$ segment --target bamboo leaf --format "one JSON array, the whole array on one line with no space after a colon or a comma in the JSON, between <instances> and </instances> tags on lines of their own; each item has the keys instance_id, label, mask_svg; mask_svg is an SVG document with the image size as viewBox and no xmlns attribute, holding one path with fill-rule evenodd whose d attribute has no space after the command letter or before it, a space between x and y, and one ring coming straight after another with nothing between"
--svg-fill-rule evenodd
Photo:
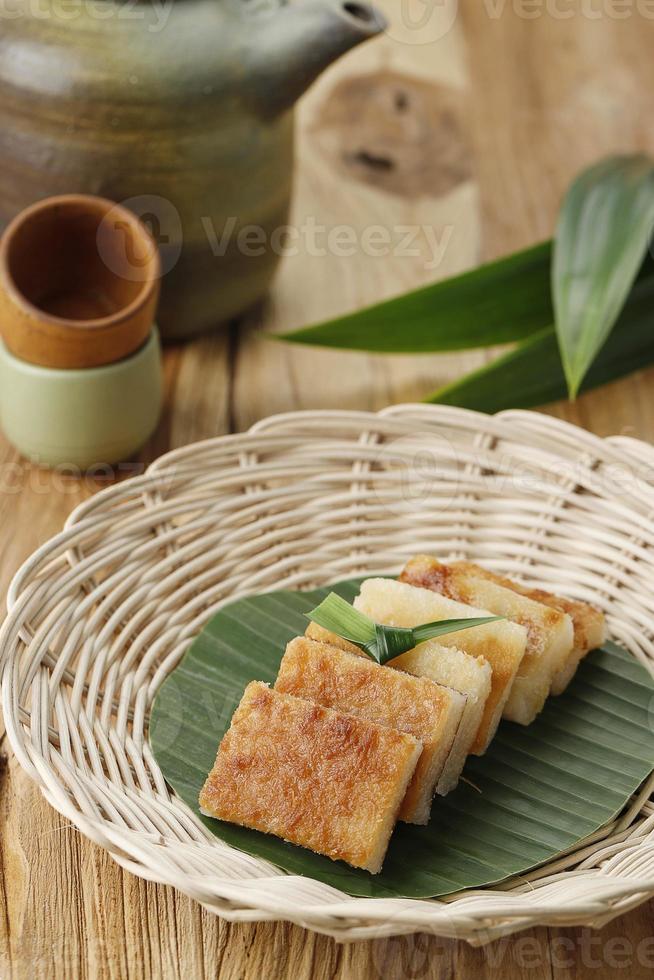
<instances>
[{"instance_id":1,"label":"bamboo leaf","mask_svg":"<svg viewBox=\"0 0 654 980\"><path fill-rule=\"evenodd\" d=\"M531 335L553 321L550 281L551 242L545 242L462 274L339 318L282 335L269 335L275 339L305 344L384 353L420 353L466 349L517 341Z\"/></svg>"},{"instance_id":2,"label":"bamboo leaf","mask_svg":"<svg viewBox=\"0 0 654 980\"><path fill-rule=\"evenodd\" d=\"M356 645L372 659L381 665L412 649L420 643L430 639L493 622L503 618L498 616L457 619L446 619L424 624L411 628L390 626L377 623L332 591L318 606L307 614L307 618L328 630Z\"/></svg>"},{"instance_id":3,"label":"bamboo leaf","mask_svg":"<svg viewBox=\"0 0 654 980\"><path fill-rule=\"evenodd\" d=\"M552 271L552 286L558 342L570 396L575 397L588 370L610 334L634 282L646 251L654 222L654 161L644 155L611 157L583 172L572 184L563 202L555 238Z\"/></svg>"},{"instance_id":4,"label":"bamboo leaf","mask_svg":"<svg viewBox=\"0 0 654 980\"><path fill-rule=\"evenodd\" d=\"M197 801L200 788L215 759L215 751L248 682L257 678L273 684L286 643L305 629L307 613L332 590L350 603L358 591L359 581L349 581L309 593L278 592L241 599L222 608L193 643L188 653L159 689L150 720L150 740L157 761L167 781L215 837L291 872L325 882L352 895L430 897L501 881L553 858L617 816L654 765L654 739L650 714L654 684L647 670L613 643L589 655L565 694L550 700L540 717L528 728L504 722L484 757L469 758L463 780L452 794L435 800L428 826L397 825L381 874L372 876L267 835L200 815Z\"/></svg>"},{"instance_id":5,"label":"bamboo leaf","mask_svg":"<svg viewBox=\"0 0 654 980\"><path fill-rule=\"evenodd\" d=\"M567 398L567 385L560 357L555 328L551 326L525 341L506 354L438 391L427 400L434 402L475 409L492 413L510 408L528 408ZM586 391L616 379L654 363L654 276L636 283L611 335L600 351L581 384L580 391Z\"/></svg>"}]
</instances>

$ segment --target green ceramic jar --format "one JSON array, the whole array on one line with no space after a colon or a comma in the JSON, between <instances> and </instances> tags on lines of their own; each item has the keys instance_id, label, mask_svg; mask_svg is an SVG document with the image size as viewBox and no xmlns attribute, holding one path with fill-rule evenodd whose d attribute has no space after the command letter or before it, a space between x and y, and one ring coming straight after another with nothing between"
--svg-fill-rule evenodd
<instances>
[{"instance_id":1,"label":"green ceramic jar","mask_svg":"<svg viewBox=\"0 0 654 980\"><path fill-rule=\"evenodd\" d=\"M43 466L64 466L87 470L96 465L113 464L132 457L153 434L161 412L163 387L159 335L155 326L146 342L137 352L122 360L100 367L80 369L55 369L32 364L14 357L0 341L0 422L8 439L24 455Z\"/></svg>"},{"instance_id":2,"label":"green ceramic jar","mask_svg":"<svg viewBox=\"0 0 654 980\"><path fill-rule=\"evenodd\" d=\"M127 210L101 198L84 195L68 195L45 199L20 213L3 235L0 252L0 422L8 438L20 452L41 465L82 468L117 463L134 455L154 432L162 407L162 372L159 334L153 323L159 288L159 254L146 227Z\"/></svg>"}]
</instances>

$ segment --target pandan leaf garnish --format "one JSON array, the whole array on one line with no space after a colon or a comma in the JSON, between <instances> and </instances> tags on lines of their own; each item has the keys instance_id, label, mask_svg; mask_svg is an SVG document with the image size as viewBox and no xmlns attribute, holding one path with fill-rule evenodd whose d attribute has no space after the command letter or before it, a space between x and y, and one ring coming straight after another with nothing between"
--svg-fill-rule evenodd
<instances>
[{"instance_id":1,"label":"pandan leaf garnish","mask_svg":"<svg viewBox=\"0 0 654 980\"><path fill-rule=\"evenodd\" d=\"M355 645L381 665L410 650L426 640L493 622L505 618L497 616L441 620L410 628L389 626L377 623L362 613L333 591L314 609L305 616L313 622Z\"/></svg>"}]
</instances>

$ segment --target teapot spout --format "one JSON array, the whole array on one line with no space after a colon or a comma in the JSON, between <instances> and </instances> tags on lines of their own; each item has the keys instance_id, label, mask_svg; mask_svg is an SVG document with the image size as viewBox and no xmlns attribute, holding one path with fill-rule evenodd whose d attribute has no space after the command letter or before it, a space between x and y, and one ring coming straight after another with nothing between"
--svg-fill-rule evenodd
<instances>
[{"instance_id":1,"label":"teapot spout","mask_svg":"<svg viewBox=\"0 0 654 980\"><path fill-rule=\"evenodd\" d=\"M362 0L305 0L301 3L284 6L266 21L250 40L250 81L252 94L261 114L270 117L289 109L322 71L343 54L358 44L380 33L386 26L386 20L375 8Z\"/></svg>"}]
</instances>

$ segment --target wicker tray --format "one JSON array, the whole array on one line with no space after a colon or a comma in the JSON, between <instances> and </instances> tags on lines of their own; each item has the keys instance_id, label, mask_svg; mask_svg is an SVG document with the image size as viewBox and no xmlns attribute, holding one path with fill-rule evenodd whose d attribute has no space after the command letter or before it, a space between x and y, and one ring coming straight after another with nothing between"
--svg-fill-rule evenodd
<instances>
[{"instance_id":1,"label":"wicker tray","mask_svg":"<svg viewBox=\"0 0 654 980\"><path fill-rule=\"evenodd\" d=\"M482 943L533 924L603 924L654 894L654 780L650 780L619 819L572 852L514 882L437 901L353 898L314 880L288 875L215 839L169 791L148 747L148 714L156 691L211 614L231 598L275 588L306 588L365 573L394 573L414 550L468 558L604 607L612 637L650 667L654 660L654 617L651 598L654 571L654 449L629 438L602 439L540 414L513 411L494 417L449 408L406 405L380 413L310 412L273 417L244 433L189 446L160 458L143 476L105 490L75 510L63 531L35 553L16 575L8 594L9 615L0 634L3 712L12 749L51 805L134 874L176 887L227 919L244 921L285 919L344 940L426 931Z\"/></svg>"}]
</instances>

